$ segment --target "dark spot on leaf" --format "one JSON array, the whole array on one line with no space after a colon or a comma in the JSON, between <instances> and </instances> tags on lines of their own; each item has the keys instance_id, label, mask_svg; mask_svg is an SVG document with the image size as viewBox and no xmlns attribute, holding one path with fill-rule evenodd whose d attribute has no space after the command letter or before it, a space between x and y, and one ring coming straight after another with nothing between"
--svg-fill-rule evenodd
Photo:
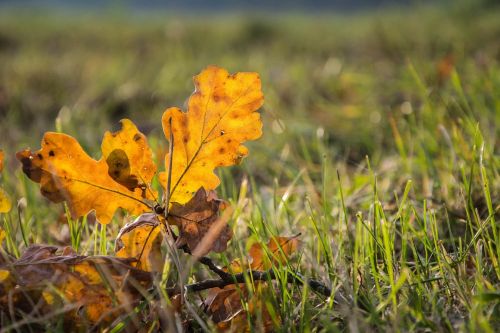
<instances>
[{"instance_id":1,"label":"dark spot on leaf","mask_svg":"<svg viewBox=\"0 0 500 333\"><path fill-rule=\"evenodd\" d=\"M49 151L49 156L54 157L55 155L54 151L52 150Z\"/></svg>"},{"instance_id":2,"label":"dark spot on leaf","mask_svg":"<svg viewBox=\"0 0 500 333\"><path fill-rule=\"evenodd\" d=\"M136 133L133 138L133 140L137 142L137 141L141 140L141 135L138 133Z\"/></svg>"},{"instance_id":3,"label":"dark spot on leaf","mask_svg":"<svg viewBox=\"0 0 500 333\"><path fill-rule=\"evenodd\" d=\"M121 149L114 149L109 155L106 160L108 167L108 172L109 176L119 183L127 188L132 191L138 187L138 180L136 176L131 174L131 170L130 163L129 159L125 151Z\"/></svg>"},{"instance_id":4,"label":"dark spot on leaf","mask_svg":"<svg viewBox=\"0 0 500 333\"><path fill-rule=\"evenodd\" d=\"M40 153L37 154L37 155L40 160L43 160L43 155Z\"/></svg>"},{"instance_id":5,"label":"dark spot on leaf","mask_svg":"<svg viewBox=\"0 0 500 333\"><path fill-rule=\"evenodd\" d=\"M224 154L225 153L225 149L226 148L223 147L219 148L218 152L221 154Z\"/></svg>"}]
</instances>

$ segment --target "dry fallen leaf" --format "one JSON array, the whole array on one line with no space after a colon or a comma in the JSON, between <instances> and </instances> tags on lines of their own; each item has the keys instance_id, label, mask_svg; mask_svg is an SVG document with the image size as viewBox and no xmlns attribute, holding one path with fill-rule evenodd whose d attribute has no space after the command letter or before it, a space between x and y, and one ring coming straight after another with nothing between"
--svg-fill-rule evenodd
<instances>
[{"instance_id":1,"label":"dry fallen leaf","mask_svg":"<svg viewBox=\"0 0 500 333\"><path fill-rule=\"evenodd\" d=\"M227 247L227 242L232 238L232 232L227 224L227 220L218 226L219 212L226 208L226 203L222 200L218 199L215 191L206 192L204 188L200 188L187 204L183 205L174 202L169 212L169 223L179 226L180 233L176 243L179 248L186 244L193 253L198 247L197 256L203 256L212 250L216 252L221 252L225 251ZM218 228L213 235L208 235L212 228ZM209 244L201 244L206 241Z\"/></svg>"},{"instance_id":2,"label":"dry fallen leaf","mask_svg":"<svg viewBox=\"0 0 500 333\"><path fill-rule=\"evenodd\" d=\"M11 263L0 265L0 270L3 280L0 289L0 313L21 318L27 313L42 316L52 312L56 308L63 310L65 327L72 330L99 323L109 323L120 314L127 313L142 299L141 290L146 289L151 285L151 275L131 266L129 260L105 256L79 256L69 248L41 245L31 245L19 259ZM9 311L13 305L14 313Z\"/></svg>"},{"instance_id":3,"label":"dry fallen leaf","mask_svg":"<svg viewBox=\"0 0 500 333\"><path fill-rule=\"evenodd\" d=\"M150 188L150 182L156 171L152 156L145 137L130 120L122 120L122 129L114 133L106 132L102 144L103 157L97 161L88 156L76 140L72 137L64 134L49 132L45 134L42 140L42 148L35 152L24 150L16 154L18 160L22 162L24 173L32 180L40 184L42 194L54 202L66 201L74 218L82 217L94 209L97 218L101 223L106 224L110 222L116 210L120 207L132 214L137 215L150 209L143 200L153 200L155 195Z\"/></svg>"},{"instance_id":4,"label":"dry fallen leaf","mask_svg":"<svg viewBox=\"0 0 500 333\"><path fill-rule=\"evenodd\" d=\"M255 283L255 287L251 295L247 290L244 284L227 286L217 292L211 291L205 301L207 308L207 313L217 325L218 331L241 332L251 332L248 322L248 315L250 315L253 329L262 332L271 332L275 330L276 324L280 322L280 318L276 317L273 319L266 307L263 299L270 299L263 294L272 292L268 283L259 281ZM242 302L247 302L245 311Z\"/></svg>"},{"instance_id":5,"label":"dry fallen leaf","mask_svg":"<svg viewBox=\"0 0 500 333\"><path fill-rule=\"evenodd\" d=\"M234 165L239 163L243 157L248 154L248 150L242 143L249 140L254 140L260 137L262 133L262 124L258 110L263 103L263 97L259 75L255 73L238 73L231 75L224 69L214 66L210 66L194 77L195 91L189 100L187 113L178 108L170 108L165 111L162 118L163 130L168 141L172 130L173 137L173 156L172 161L170 202L176 202L182 204L188 202L199 188L203 187L207 190L214 190L219 184L221 180L212 172L216 167ZM170 157L167 153L166 160L167 171L162 176L162 184L166 184Z\"/></svg>"},{"instance_id":6,"label":"dry fallen leaf","mask_svg":"<svg viewBox=\"0 0 500 333\"><path fill-rule=\"evenodd\" d=\"M454 55L450 53L439 60L436 66L437 76L437 81L440 85L446 82L450 77L455 67L455 62Z\"/></svg>"},{"instance_id":7,"label":"dry fallen leaf","mask_svg":"<svg viewBox=\"0 0 500 333\"><path fill-rule=\"evenodd\" d=\"M118 258L135 258L137 262L133 263L135 267L147 271L161 272L163 270L164 258L161 251L161 244L163 239L160 216L153 213L144 213L131 223L125 225L120 231L116 239L115 251Z\"/></svg>"},{"instance_id":8,"label":"dry fallen leaf","mask_svg":"<svg viewBox=\"0 0 500 333\"><path fill-rule=\"evenodd\" d=\"M252 293L248 293L247 284L229 285L223 288L214 288L210 289L204 303L208 314L217 325L217 327L220 331L243 332L249 331L248 321L248 313L254 322L259 326L261 331L269 332L273 331L276 324L275 322L280 322L280 318L272 318L264 303L262 294L269 291L270 286L266 282L260 281L254 281ZM279 236L271 239L266 246L267 252L262 244L257 243L252 246L249 252L251 259L250 263L246 264L237 259L232 261L229 267L224 269L234 274L241 273L248 267L252 270L268 270L274 265L287 263L288 257L296 251L298 246L298 241L297 236L291 237L283 237ZM241 301L248 302L247 311L245 311ZM256 322L258 318L260 322Z\"/></svg>"}]
</instances>

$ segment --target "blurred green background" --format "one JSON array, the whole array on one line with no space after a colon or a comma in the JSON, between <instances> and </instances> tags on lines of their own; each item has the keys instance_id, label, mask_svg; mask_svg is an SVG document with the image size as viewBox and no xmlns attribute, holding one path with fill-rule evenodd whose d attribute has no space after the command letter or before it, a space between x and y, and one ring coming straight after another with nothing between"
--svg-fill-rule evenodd
<instances>
[{"instance_id":1,"label":"blurred green background","mask_svg":"<svg viewBox=\"0 0 500 333\"><path fill-rule=\"evenodd\" d=\"M265 135L254 151L249 167L260 170L258 176L270 183L277 167L269 158L278 154L295 154L297 158L290 160L290 175L301 167L300 160L309 158L303 148L319 138L326 143L330 156L355 166L368 155L376 162L398 149L391 124L396 125L404 139L412 140L412 129L424 128L429 155L441 140L438 124L452 122L466 114L479 123L493 147L498 150L500 107L499 103L500 9L491 1L462 2L433 5L418 4L345 12L332 10L318 11L281 11L277 14L260 11L183 12L136 10L119 6L109 6L101 11L96 7L66 10L55 7L3 7L0 16L0 119L1 147L11 153L27 146L37 148L44 130L61 130L76 137L89 152L98 158L100 141L104 130L117 129L119 119L130 118L146 133L157 139L156 149L165 149L166 142L161 137L160 117L166 107L183 106L193 88L192 77L209 64L221 65L231 71L255 71L261 73L266 101L263 110ZM474 95L482 110L463 108L469 98ZM425 112L425 103L433 103L432 111ZM465 91L461 97L457 85ZM287 171L286 163L279 168ZM10 165L17 165L11 158Z\"/></svg>"}]
</instances>

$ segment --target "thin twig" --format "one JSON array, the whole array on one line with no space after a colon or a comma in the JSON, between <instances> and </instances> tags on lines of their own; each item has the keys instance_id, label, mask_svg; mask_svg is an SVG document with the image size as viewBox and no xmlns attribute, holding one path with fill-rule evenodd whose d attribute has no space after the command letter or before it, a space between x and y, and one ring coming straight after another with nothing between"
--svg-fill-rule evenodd
<instances>
[{"instance_id":1,"label":"thin twig","mask_svg":"<svg viewBox=\"0 0 500 333\"><path fill-rule=\"evenodd\" d=\"M228 285L245 282L245 277L250 274L254 280L276 280L276 276L273 270L265 271L254 271L254 270L233 275L218 267L209 257L204 256L197 259L199 262L206 266L220 277L220 279L211 279L184 286L184 289L188 292L200 291L216 287L222 288ZM330 297L332 294L332 290L320 281L312 279L307 279L297 272L295 275L291 275L292 281L300 285L304 285L304 280L312 290L326 297ZM181 288L178 286L177 286L166 289L168 294L172 295L181 293ZM192 255L191 251L188 246L185 244L179 248L187 254ZM172 232L172 235L175 241L178 236Z\"/></svg>"},{"instance_id":2,"label":"thin twig","mask_svg":"<svg viewBox=\"0 0 500 333\"><path fill-rule=\"evenodd\" d=\"M198 257L198 261L209 268L212 272L216 273L222 280L227 280L233 276L217 266L209 257L204 256L199 258ZM191 251L187 245L186 244L180 247L186 254L192 255ZM178 237L173 237L176 238Z\"/></svg>"},{"instance_id":3,"label":"thin twig","mask_svg":"<svg viewBox=\"0 0 500 333\"><path fill-rule=\"evenodd\" d=\"M206 280L193 284L185 286L188 292L191 291L196 291L222 286L221 288L227 285L244 282L244 276L251 273L254 280L275 280L276 276L272 270L268 271L251 271L248 273L242 273L234 275L228 273L220 268L208 257L200 257L198 261L209 268L213 272L217 274L220 278L215 280ZM310 288L316 292L327 297L331 296L332 293L331 289L324 284L317 280L312 279L308 279L297 273L296 276L292 276L293 281L303 286L303 281L306 281ZM180 248L187 254L192 254L188 246L185 245ZM266 278L268 273L270 278Z\"/></svg>"},{"instance_id":4,"label":"thin twig","mask_svg":"<svg viewBox=\"0 0 500 333\"><path fill-rule=\"evenodd\" d=\"M196 292L214 288L222 288L229 285L240 283L244 283L247 277L251 275L253 280L266 281L276 280L277 278L273 270L269 270L267 271L253 271L245 272L233 275L226 273L229 278L214 279L210 279L191 284L185 286L185 290L188 292ZM321 295L328 297L332 295L332 290L321 282L311 279L306 279L299 275L295 276L291 275L292 278L290 282L294 282L300 285L303 285L305 281L311 289ZM181 292L179 287L174 287L170 288L167 288L167 294L172 295Z\"/></svg>"}]
</instances>

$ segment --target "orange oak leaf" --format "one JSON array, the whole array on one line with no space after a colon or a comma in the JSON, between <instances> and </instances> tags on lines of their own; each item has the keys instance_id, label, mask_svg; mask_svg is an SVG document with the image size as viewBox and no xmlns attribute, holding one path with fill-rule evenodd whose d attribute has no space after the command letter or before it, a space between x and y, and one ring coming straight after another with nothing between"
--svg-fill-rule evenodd
<instances>
[{"instance_id":1,"label":"orange oak leaf","mask_svg":"<svg viewBox=\"0 0 500 333\"><path fill-rule=\"evenodd\" d=\"M284 264L288 261L288 257L296 251L298 246L298 236L288 237L278 236L270 239L267 245L267 250L263 248L262 244L258 243L253 244L249 251L250 256L252 260L250 264L252 270L269 270L273 265Z\"/></svg>"},{"instance_id":2,"label":"orange oak leaf","mask_svg":"<svg viewBox=\"0 0 500 333\"><path fill-rule=\"evenodd\" d=\"M194 255L195 251L197 256L203 256L212 250L216 252L221 252L225 251L227 247L227 242L232 238L232 231L227 224L227 220L222 220L219 216L219 212L227 207L226 203L222 200L218 199L215 191L206 191L201 187L185 206L174 202L169 212L169 223L179 226L179 237L176 243L179 248L186 244Z\"/></svg>"},{"instance_id":3,"label":"orange oak leaf","mask_svg":"<svg viewBox=\"0 0 500 333\"><path fill-rule=\"evenodd\" d=\"M59 133L47 132L42 139L42 148L35 152L28 150L21 151L16 154L17 159L22 163L24 172L31 180L40 183L41 193L53 202L67 202L74 219L83 216L94 210L99 223L108 224L119 206L135 216L150 209L144 200L154 200L155 194L150 188L150 182L156 171L152 158L152 154L145 137L129 119L121 120L122 128L118 131L113 133L107 132L104 136L102 147L103 157L97 161L88 156L81 146L73 137Z\"/></svg>"},{"instance_id":4,"label":"orange oak leaf","mask_svg":"<svg viewBox=\"0 0 500 333\"><path fill-rule=\"evenodd\" d=\"M120 231L116 239L115 250L117 258L132 258L137 259L134 266L145 271L150 271L159 272L163 270L164 258L161 252L161 246L162 238L160 216L153 213L144 213L131 223L125 225Z\"/></svg>"},{"instance_id":5,"label":"orange oak leaf","mask_svg":"<svg viewBox=\"0 0 500 333\"><path fill-rule=\"evenodd\" d=\"M9 212L12 206L12 204L10 198L3 188L1 186L0 189L0 213L5 213ZM4 165L4 153L1 149L0 152L0 172L2 172Z\"/></svg>"},{"instance_id":6,"label":"orange oak leaf","mask_svg":"<svg viewBox=\"0 0 500 333\"><path fill-rule=\"evenodd\" d=\"M224 69L214 66L210 66L194 77L195 90L188 102L188 111L184 112L178 108L168 108L162 116L162 123L165 136L169 140L172 132L173 142L172 170L168 170L170 158L168 153L166 159L167 171L161 176L162 184L166 184L166 175L171 171L171 181L170 202L175 202L183 204L190 200L195 192L202 186L207 190L213 190L219 185L220 180L212 171L218 167L238 164L248 153L248 149L241 143L250 140L254 140L260 137L262 133L262 124L258 110L263 105L263 97L260 78L257 73L241 72L231 75Z\"/></svg>"}]
</instances>

